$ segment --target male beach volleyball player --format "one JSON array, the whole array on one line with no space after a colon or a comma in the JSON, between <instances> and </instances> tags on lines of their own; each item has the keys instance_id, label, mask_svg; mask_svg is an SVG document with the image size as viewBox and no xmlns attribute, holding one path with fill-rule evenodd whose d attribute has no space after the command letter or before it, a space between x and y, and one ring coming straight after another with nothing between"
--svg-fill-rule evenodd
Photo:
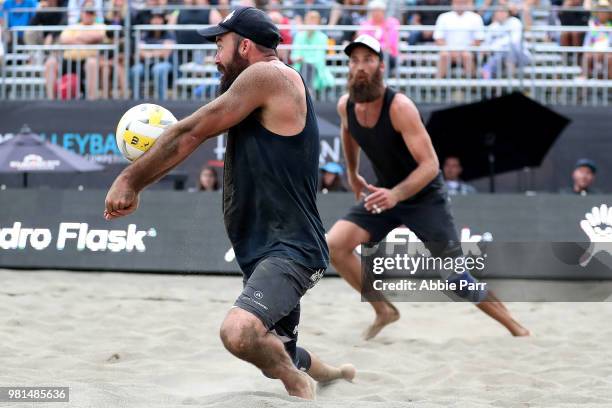
<instances>
[{"instance_id":1,"label":"male beach volleyball player","mask_svg":"<svg viewBox=\"0 0 612 408\"><path fill-rule=\"evenodd\" d=\"M351 380L355 374L353 366L331 367L321 362L317 357L296 345L300 310L300 299L321 277L328 264L328 250L316 203L319 150L318 125L311 100L300 74L277 59L276 48L281 38L278 30L264 12L251 7L239 7L218 24L199 33L217 43L216 63L221 73L221 95L191 115L165 130L153 147L118 176L107 195L105 217L109 219L129 214L137 208L139 192L165 174L189 155L204 141L229 129L224 172L223 206L226 228L244 277L244 289L223 322L220 335L224 345L234 355L257 366L268 377L280 379L290 395L314 399L313 380L325 381L341 378Z\"/></svg>"},{"instance_id":2,"label":"male beach volleyball player","mask_svg":"<svg viewBox=\"0 0 612 408\"><path fill-rule=\"evenodd\" d=\"M385 69L380 43L371 36L361 35L344 49L349 58L349 94L341 97L338 103L338 112L341 118L341 132L349 182L358 200L366 198L350 209L348 214L334 225L327 236L332 263L341 276L356 290L361 290L361 270L360 261L353 251L361 243L381 241L392 230L401 225L408 226L425 244L433 255L446 258L462 256L461 247L450 211L437 157L428 134L422 123L418 110L409 98L385 86L382 77ZM471 290L457 292L458 296L474 303L483 311L504 325L515 336L529 335L528 331L513 319L508 311L491 292ZM381 329L399 318L398 310L388 301L371 301L377 317L365 334L366 339L376 336ZM371 161L378 180L377 186L370 185L357 173L360 147ZM475 282L474 278L467 272L461 275L455 274L443 278Z\"/></svg>"}]
</instances>

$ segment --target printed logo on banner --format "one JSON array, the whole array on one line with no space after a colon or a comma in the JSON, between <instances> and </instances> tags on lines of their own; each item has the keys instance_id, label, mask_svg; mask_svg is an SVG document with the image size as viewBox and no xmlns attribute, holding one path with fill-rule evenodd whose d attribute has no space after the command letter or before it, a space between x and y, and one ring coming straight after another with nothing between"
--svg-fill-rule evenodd
<instances>
[{"instance_id":1,"label":"printed logo on banner","mask_svg":"<svg viewBox=\"0 0 612 408\"><path fill-rule=\"evenodd\" d=\"M389 245L408 245L407 254L414 256L414 255L431 256L429 251L421 240L416 235L413 231L406 227L399 227L389 233L384 240ZM478 243L483 242L489 242L493 241L493 236L489 231L482 234L476 234L472 235L472 231L468 226L461 229L460 239L462 250L465 255L481 256L482 254ZM361 255L361 247L357 247L356 252Z\"/></svg>"},{"instance_id":2,"label":"printed logo on banner","mask_svg":"<svg viewBox=\"0 0 612 408\"><path fill-rule=\"evenodd\" d=\"M594 256L602 252L606 253L612 256L612 207L602 203L600 207L593 207L590 212L585 213L584 219L580 223L580 227L590 240L590 246L580 259L580 265L584 267L587 266Z\"/></svg>"},{"instance_id":3,"label":"printed logo on banner","mask_svg":"<svg viewBox=\"0 0 612 408\"><path fill-rule=\"evenodd\" d=\"M10 161L8 167L23 171L34 171L49 170L53 170L62 163L58 160L45 160L39 155L34 154L30 154L23 157L22 161Z\"/></svg>"},{"instance_id":4,"label":"printed logo on banner","mask_svg":"<svg viewBox=\"0 0 612 408\"><path fill-rule=\"evenodd\" d=\"M88 250L94 252L102 251L119 252L146 251L145 238L153 238L158 235L154 227L147 230L139 230L135 224L129 224L126 230L90 229L87 223L63 222L59 224L55 241L55 248L60 251L64 250L66 247L74 245L77 250L81 251ZM12 227L0 228L0 248L4 250L24 250L30 248L40 251L49 248L54 241L54 236L50 229L23 227L21 222L15 222Z\"/></svg>"},{"instance_id":5,"label":"printed logo on banner","mask_svg":"<svg viewBox=\"0 0 612 408\"><path fill-rule=\"evenodd\" d=\"M421 240L408 228L402 226L391 231L385 239L387 244L391 244L408 245L407 253L412 256L417 255L430 256L430 253ZM493 236L490 232L486 232L481 235L478 234L472 235L471 228L465 227L461 230L461 244L464 255L482 256L482 251L478 244L481 242L489 242L493 241ZM231 246L226 252L224 258L225 262L229 263L235 261L235 254L234 250ZM361 245L356 248L357 254L361 255Z\"/></svg>"}]
</instances>

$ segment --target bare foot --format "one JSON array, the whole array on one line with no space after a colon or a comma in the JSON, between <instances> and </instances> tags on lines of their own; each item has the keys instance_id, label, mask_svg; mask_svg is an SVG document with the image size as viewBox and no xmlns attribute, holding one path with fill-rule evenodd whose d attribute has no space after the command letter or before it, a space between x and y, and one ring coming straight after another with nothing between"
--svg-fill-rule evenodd
<instances>
[{"instance_id":1,"label":"bare foot","mask_svg":"<svg viewBox=\"0 0 612 408\"><path fill-rule=\"evenodd\" d=\"M489 291L485 300L476 306L491 317L499 322L515 337L521 337L530 336L530 332L514 319L506 307L492 291Z\"/></svg>"},{"instance_id":2,"label":"bare foot","mask_svg":"<svg viewBox=\"0 0 612 408\"><path fill-rule=\"evenodd\" d=\"M514 337L526 337L531 336L531 335L530 331L517 323L516 326L517 327L509 328L509 330Z\"/></svg>"},{"instance_id":3,"label":"bare foot","mask_svg":"<svg viewBox=\"0 0 612 408\"><path fill-rule=\"evenodd\" d=\"M356 371L355 367L351 364L344 364L339 367L343 379L347 381L352 382L356 375Z\"/></svg>"},{"instance_id":4,"label":"bare foot","mask_svg":"<svg viewBox=\"0 0 612 408\"><path fill-rule=\"evenodd\" d=\"M286 385L286 389L289 395L294 396L308 400L314 400L316 397L316 383L307 374L300 371L297 371L296 381L290 387Z\"/></svg>"},{"instance_id":5,"label":"bare foot","mask_svg":"<svg viewBox=\"0 0 612 408\"><path fill-rule=\"evenodd\" d=\"M377 311L375 320L366 330L363 336L365 340L369 340L373 338L386 326L398 320L400 317L399 311L389 302L385 302L386 306L383 311Z\"/></svg>"}]
</instances>

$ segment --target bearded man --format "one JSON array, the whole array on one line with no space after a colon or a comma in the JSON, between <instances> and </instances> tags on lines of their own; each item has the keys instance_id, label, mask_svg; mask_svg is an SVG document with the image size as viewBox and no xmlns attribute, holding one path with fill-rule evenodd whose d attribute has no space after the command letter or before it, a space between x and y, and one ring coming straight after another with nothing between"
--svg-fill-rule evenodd
<instances>
[{"instance_id":1,"label":"bearded man","mask_svg":"<svg viewBox=\"0 0 612 408\"><path fill-rule=\"evenodd\" d=\"M316 115L307 89L299 73L278 60L276 49L281 38L278 29L263 11L250 7L238 7L218 25L204 29L199 33L217 44L216 64L221 74L221 95L191 115L166 129L149 151L129 166L118 176L107 195L104 215L107 220L131 214L138 207L139 193L189 156L202 142L229 130L223 181L223 207L225 226L244 276L242 292L222 323L220 334L223 344L232 354L256 366L268 377L281 380L290 395L313 400L315 395L314 381L327 381L341 378L352 380L356 371L349 363L339 367L329 366L297 344L301 297L319 281L328 265L328 252L322 223L316 205L320 143Z\"/></svg>"},{"instance_id":2,"label":"bearded man","mask_svg":"<svg viewBox=\"0 0 612 408\"><path fill-rule=\"evenodd\" d=\"M332 264L341 276L357 291L363 291L360 259L353 251L361 244L382 241L394 228L405 225L424 243L433 257L458 258L463 256L459 239L450 210L448 196L439 166L438 158L416 107L409 98L385 86L382 78L385 68L380 42L365 33L346 46L345 52L349 57L348 93L340 98L337 108L341 121L341 135L349 182L358 203L350 209L347 215L336 223L329 232L327 239ZM443 279L454 283L458 287L478 289L458 290L453 294L471 303L502 324L515 336L526 336L530 332L514 320L506 308L484 284L475 285L476 279L467 271L453 271L445 275L445 271L439 271ZM368 327L364 335L367 340L373 338L387 325L399 319L399 311L381 295L370 301L376 315L373 324ZM372 163L378 181L371 185L358 173L360 148Z\"/></svg>"}]
</instances>

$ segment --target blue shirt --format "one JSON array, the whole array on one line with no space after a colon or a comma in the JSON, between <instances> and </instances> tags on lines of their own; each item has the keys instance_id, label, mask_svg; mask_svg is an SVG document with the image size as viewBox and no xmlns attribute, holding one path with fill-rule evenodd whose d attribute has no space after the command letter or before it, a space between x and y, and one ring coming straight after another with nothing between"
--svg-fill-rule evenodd
<instances>
[{"instance_id":1,"label":"blue shirt","mask_svg":"<svg viewBox=\"0 0 612 408\"><path fill-rule=\"evenodd\" d=\"M38 6L38 0L22 0L20 3L16 0L6 0L3 5L2 10L4 12L8 12L7 23L8 28L19 26L25 26L29 25L29 22L35 13L34 10L26 12L9 12L13 9L30 8L34 9ZM20 36L23 34L20 32Z\"/></svg>"}]
</instances>

